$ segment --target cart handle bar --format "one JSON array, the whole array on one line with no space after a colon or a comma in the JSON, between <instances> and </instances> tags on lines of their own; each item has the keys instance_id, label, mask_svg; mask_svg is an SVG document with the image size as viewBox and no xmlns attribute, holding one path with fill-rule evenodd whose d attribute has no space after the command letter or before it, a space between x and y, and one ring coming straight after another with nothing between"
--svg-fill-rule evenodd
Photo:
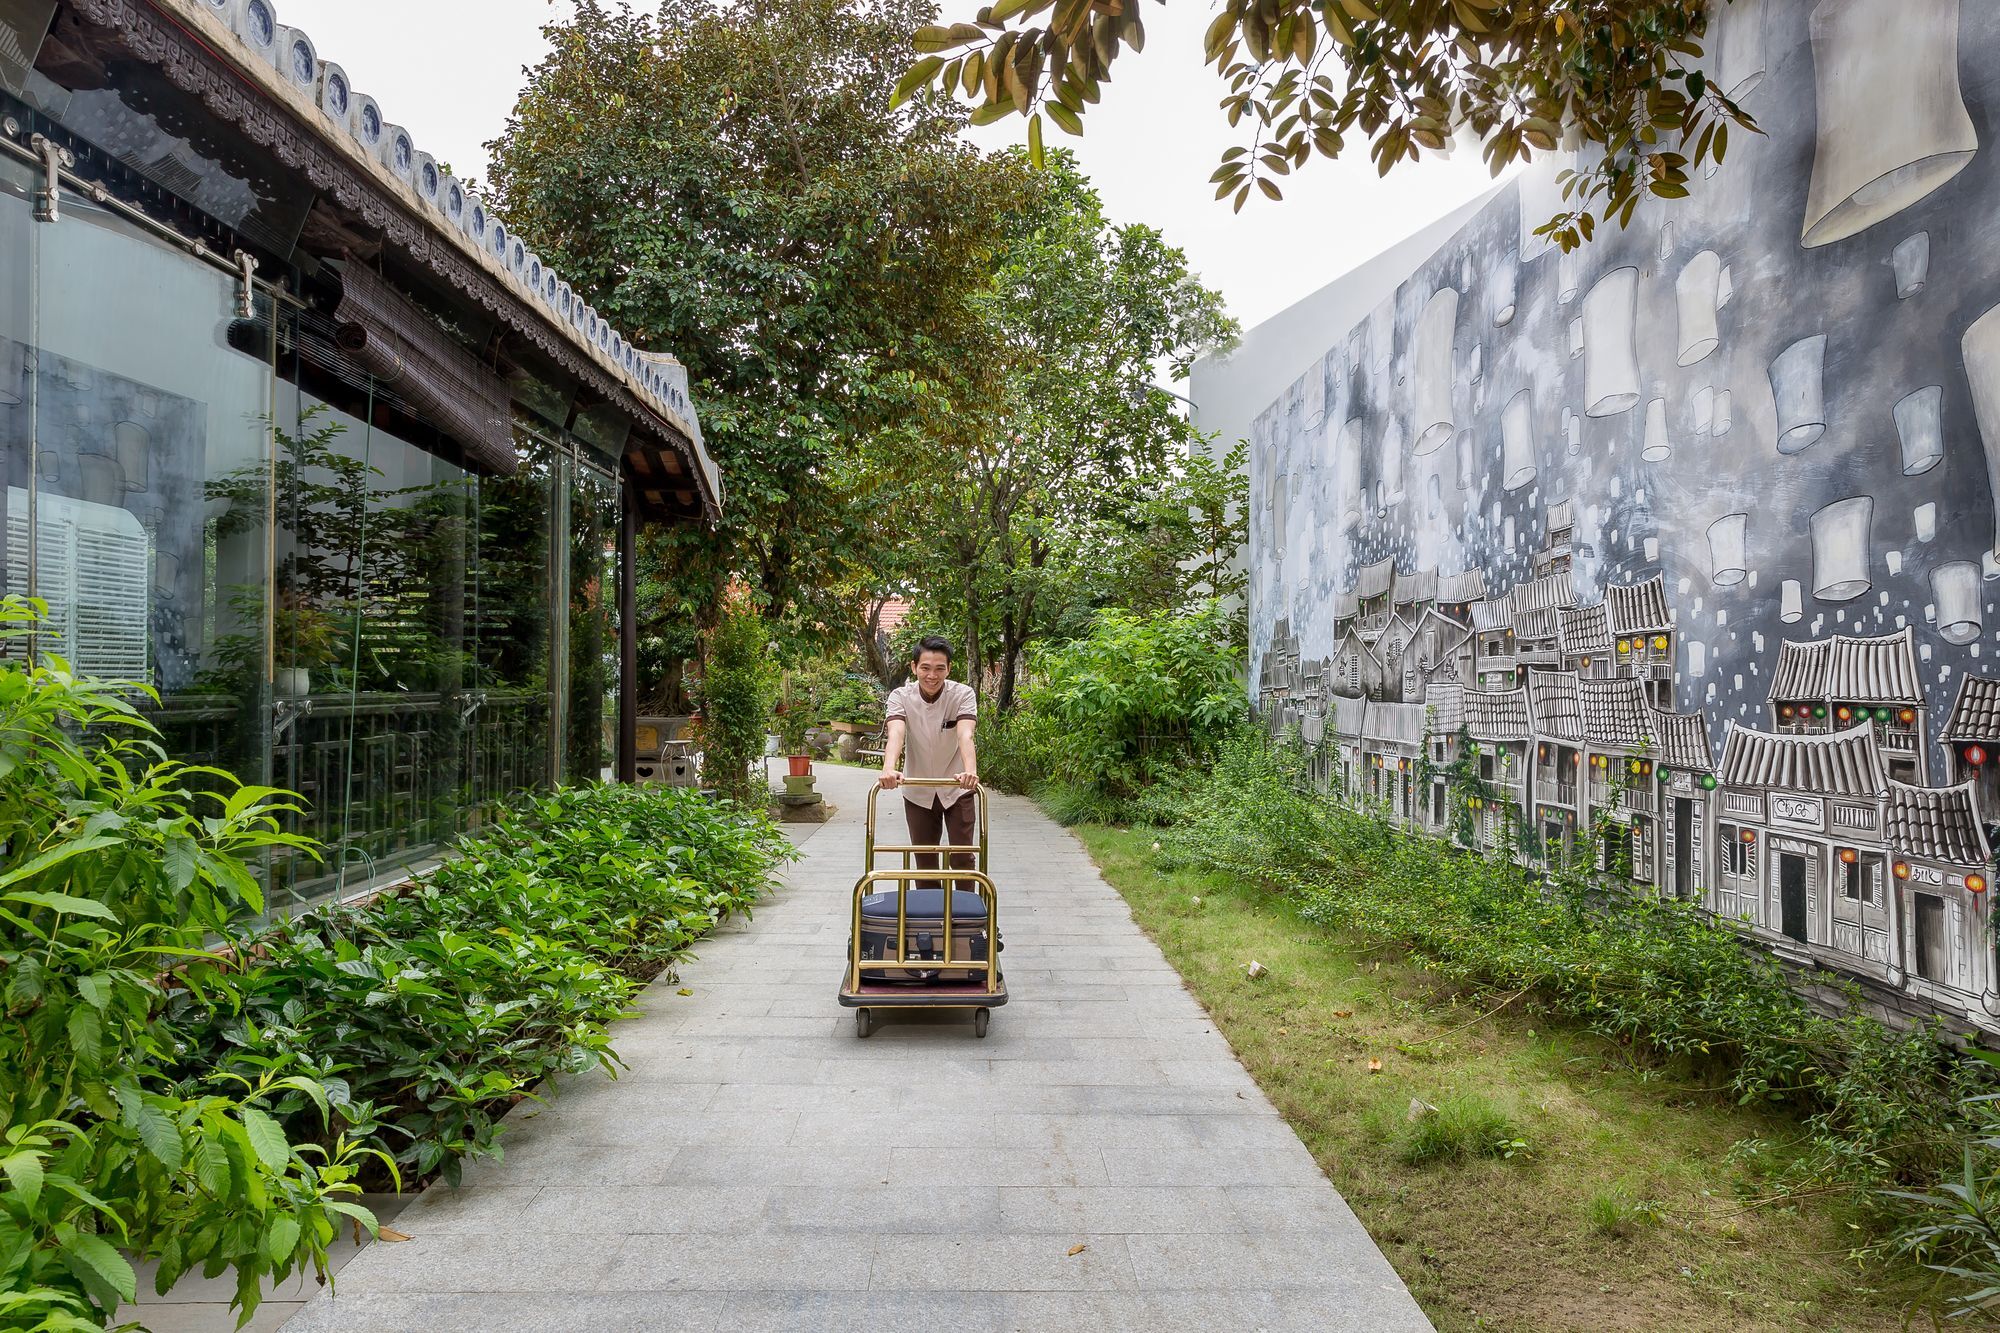
<instances>
[{"instance_id":1,"label":"cart handle bar","mask_svg":"<svg viewBox=\"0 0 2000 1333\"><path fill-rule=\"evenodd\" d=\"M972 791L977 802L976 813L978 840L976 848L948 847L943 848L913 847L900 844L879 850L898 851L907 856L913 851L931 852L935 850L976 851L978 865L982 871L989 866L989 813L988 790L984 784L978 784ZM884 789L877 783L871 783L868 790L864 836L864 867L873 870L878 849L876 827L878 800ZM900 785L921 788L955 788L959 786L955 779L903 779Z\"/></svg>"},{"instance_id":2,"label":"cart handle bar","mask_svg":"<svg viewBox=\"0 0 2000 1333\"><path fill-rule=\"evenodd\" d=\"M861 908L867 887L874 882L896 881L898 898L896 960L882 960L908 970L907 917L907 896L911 881L928 880L972 884L987 906L987 957L983 960L954 960L949 957L953 941L953 903L955 892L943 892L943 913L944 965L985 974L988 995L997 993L998 952L997 895L991 879L981 871L971 870L867 870L856 883L852 908L848 988L851 993L860 990L862 924Z\"/></svg>"}]
</instances>

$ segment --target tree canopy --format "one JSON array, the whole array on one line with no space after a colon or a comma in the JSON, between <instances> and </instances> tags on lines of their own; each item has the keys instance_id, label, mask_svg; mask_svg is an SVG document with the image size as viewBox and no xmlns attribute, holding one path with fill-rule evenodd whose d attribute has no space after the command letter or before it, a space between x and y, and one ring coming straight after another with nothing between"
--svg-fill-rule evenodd
<instances>
[{"instance_id":1,"label":"tree canopy","mask_svg":"<svg viewBox=\"0 0 2000 1333\"><path fill-rule=\"evenodd\" d=\"M1317 157L1337 158L1359 138L1383 173L1425 151L1442 152L1461 127L1475 133L1494 172L1571 139L1587 152L1566 182L1569 207L1544 227L1567 249L1590 237L1598 219L1628 220L1642 196L1685 197L1692 167L1726 153L1730 125L1755 130L1754 122L1708 78L1701 66L1709 0L1223 0L1205 34L1205 57L1225 84L1218 108L1245 137L1225 152L1213 176L1217 196L1241 208L1255 187L1274 200L1283 197L1280 181ZM1077 135L1123 50L1142 51L1145 31L1140 0L1000 0L979 8L973 20L915 29L917 59L898 84L899 95L930 87L973 99L975 124L1017 113L1029 117L1029 141L1039 157L1043 117Z\"/></svg>"},{"instance_id":2,"label":"tree canopy","mask_svg":"<svg viewBox=\"0 0 2000 1333\"><path fill-rule=\"evenodd\" d=\"M1029 193L1021 163L980 154L959 139L965 113L946 99L923 96L892 107L889 72L901 64L909 31L934 13L923 0L777 0L749 7L724 0L667 0L652 14L602 0L579 0L573 16L545 26L551 53L532 71L504 134L491 146L496 209L639 345L672 350L684 361L728 495L720 531L681 527L648 535L645 634L664 659L690 655L731 574L744 574L773 614L809 632L845 627L871 545L852 515L866 509L880 470L857 467L856 441L921 436L950 445L998 359L975 303Z\"/></svg>"},{"instance_id":3,"label":"tree canopy","mask_svg":"<svg viewBox=\"0 0 2000 1333\"><path fill-rule=\"evenodd\" d=\"M935 623L962 639L973 679L990 667L1002 708L1011 703L1022 653L1032 641L1081 626L1090 608L1106 603L1177 605L1190 581L1190 562L1212 556L1208 543L1234 541L1212 525L1224 521L1233 475L1189 454L1199 435L1154 380L1157 375L1183 376L1194 357L1235 333L1219 294L1201 285L1181 253L1150 226L1113 224L1068 154L1055 154L1037 179L1034 209L1002 255L976 307L990 323L1003 358L989 430L957 452L925 451L876 522L886 556L901 550L900 577Z\"/></svg>"}]
</instances>

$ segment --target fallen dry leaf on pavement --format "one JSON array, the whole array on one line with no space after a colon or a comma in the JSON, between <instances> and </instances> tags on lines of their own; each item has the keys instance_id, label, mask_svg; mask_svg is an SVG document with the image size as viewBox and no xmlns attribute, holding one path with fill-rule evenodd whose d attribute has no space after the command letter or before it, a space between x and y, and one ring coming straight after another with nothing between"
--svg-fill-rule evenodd
<instances>
[{"instance_id":1,"label":"fallen dry leaf on pavement","mask_svg":"<svg viewBox=\"0 0 2000 1333\"><path fill-rule=\"evenodd\" d=\"M1083 1252L1087 1249L1087 1244L1083 1243L1079 1243L1068 1250L1067 1255L1073 1257Z\"/></svg>"},{"instance_id":2,"label":"fallen dry leaf on pavement","mask_svg":"<svg viewBox=\"0 0 2000 1333\"><path fill-rule=\"evenodd\" d=\"M378 1230L378 1239L388 1242L398 1242L411 1240L412 1236L387 1226L381 1226Z\"/></svg>"},{"instance_id":3,"label":"fallen dry leaf on pavement","mask_svg":"<svg viewBox=\"0 0 2000 1333\"><path fill-rule=\"evenodd\" d=\"M682 987L676 992L682 996L690 996L694 993L692 989L687 987Z\"/></svg>"}]
</instances>

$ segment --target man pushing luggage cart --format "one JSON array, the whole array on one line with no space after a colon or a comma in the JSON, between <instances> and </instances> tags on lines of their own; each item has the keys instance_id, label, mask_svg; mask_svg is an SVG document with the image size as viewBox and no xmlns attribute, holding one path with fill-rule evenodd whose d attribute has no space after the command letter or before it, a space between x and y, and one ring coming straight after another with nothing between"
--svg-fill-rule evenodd
<instances>
[{"instance_id":1,"label":"man pushing luggage cart","mask_svg":"<svg viewBox=\"0 0 2000 1333\"><path fill-rule=\"evenodd\" d=\"M991 1009L1007 1001L998 963L997 903L987 861L986 796L978 781L974 737L976 700L969 686L950 680L951 648L945 640L931 636L918 644L912 660L915 680L892 692L887 703L883 770L868 799L863 872L855 887L848 964L840 995L841 1004L855 1009L859 1037L875 1031L875 1008L952 1008L973 1010L975 1035L985 1037ZM908 844L876 844L877 800L882 791L901 789ZM902 869L877 869L877 857L885 853L902 855ZM877 885L893 886L894 891L873 892Z\"/></svg>"}]
</instances>

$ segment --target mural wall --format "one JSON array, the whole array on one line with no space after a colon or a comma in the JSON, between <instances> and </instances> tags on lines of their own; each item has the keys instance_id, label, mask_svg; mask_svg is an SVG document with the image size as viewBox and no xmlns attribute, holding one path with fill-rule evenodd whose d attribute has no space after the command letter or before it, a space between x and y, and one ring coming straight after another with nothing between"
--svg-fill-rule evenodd
<instances>
[{"instance_id":1,"label":"mural wall","mask_svg":"<svg viewBox=\"0 0 2000 1333\"><path fill-rule=\"evenodd\" d=\"M1481 813L1481 836L1531 856L1562 855L1621 775L1627 789L1610 799L1638 879L1706 902L1784 949L1990 1024L2000 1022L1987 894L2000 762L2000 558L2000 6L1945 0L1741 0L1719 8L1707 70L1767 131L1731 136L1727 157L1689 200L1650 209L1567 256L1532 234L1561 206L1551 161L1504 192L1255 421L1252 441L1252 666L1272 722L1296 722L1351 782L1417 824L1444 825L1443 790L1415 791L1418 752L1445 758L1462 726L1504 799Z\"/></svg>"}]
</instances>

